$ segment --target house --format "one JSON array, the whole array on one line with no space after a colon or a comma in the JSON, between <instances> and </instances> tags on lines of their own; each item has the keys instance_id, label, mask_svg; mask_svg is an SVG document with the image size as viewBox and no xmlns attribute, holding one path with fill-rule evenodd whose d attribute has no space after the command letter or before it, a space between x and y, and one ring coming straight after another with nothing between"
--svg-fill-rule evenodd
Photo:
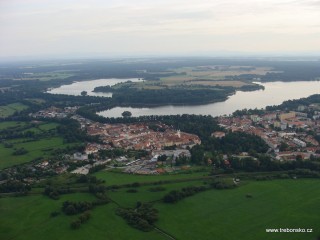
<instances>
[{"instance_id":1,"label":"house","mask_svg":"<svg viewBox=\"0 0 320 240\"><path fill-rule=\"evenodd\" d=\"M88 155L87 154L83 154L79 152L77 152L73 154L73 158L74 160L78 160L82 161L83 160L88 160Z\"/></svg>"},{"instance_id":2,"label":"house","mask_svg":"<svg viewBox=\"0 0 320 240\"><path fill-rule=\"evenodd\" d=\"M214 132L210 135L213 137L221 139L223 137L225 137L225 132L219 131L215 131L217 132Z\"/></svg>"}]
</instances>

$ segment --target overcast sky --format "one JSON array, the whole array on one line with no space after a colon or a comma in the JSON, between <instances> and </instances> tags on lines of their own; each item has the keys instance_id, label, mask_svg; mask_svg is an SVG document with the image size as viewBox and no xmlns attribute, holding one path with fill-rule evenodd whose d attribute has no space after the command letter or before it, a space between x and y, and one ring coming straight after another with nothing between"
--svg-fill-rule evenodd
<instances>
[{"instance_id":1,"label":"overcast sky","mask_svg":"<svg viewBox=\"0 0 320 240\"><path fill-rule=\"evenodd\" d=\"M230 52L251 53L309 53L320 52L320 0L170 0L25 0L0 0L0 57L16 56L75 55L105 55L106 57L116 55L145 55L168 54L173 55L204 54Z\"/></svg>"}]
</instances>

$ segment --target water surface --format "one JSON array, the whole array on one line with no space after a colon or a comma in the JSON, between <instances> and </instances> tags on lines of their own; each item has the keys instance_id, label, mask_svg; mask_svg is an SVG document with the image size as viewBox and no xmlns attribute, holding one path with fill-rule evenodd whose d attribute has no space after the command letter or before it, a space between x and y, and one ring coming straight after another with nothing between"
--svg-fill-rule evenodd
<instances>
[{"instance_id":1,"label":"water surface","mask_svg":"<svg viewBox=\"0 0 320 240\"><path fill-rule=\"evenodd\" d=\"M230 114L237 110L245 109L264 108L271 105L278 105L287 100L297 99L309 96L313 94L320 94L320 81L301 81L299 82L279 82L259 83L265 87L265 90L260 90L249 92L238 91L223 102L192 106L165 106L150 108L116 107L112 109L100 112L97 114L107 117L121 117L122 111L130 111L134 117L149 115L164 115L187 114L197 114L217 116L226 114Z\"/></svg>"}]
</instances>

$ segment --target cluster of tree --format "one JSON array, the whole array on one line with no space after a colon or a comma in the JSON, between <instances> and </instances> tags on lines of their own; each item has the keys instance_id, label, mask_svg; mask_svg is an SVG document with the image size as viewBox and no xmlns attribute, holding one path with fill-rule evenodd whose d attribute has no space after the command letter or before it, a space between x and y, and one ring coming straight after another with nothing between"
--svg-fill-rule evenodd
<instances>
[{"instance_id":1,"label":"cluster of tree","mask_svg":"<svg viewBox=\"0 0 320 240\"><path fill-rule=\"evenodd\" d=\"M306 98L300 98L302 99L284 101L283 103L277 106L267 106L266 109L267 111L282 110L297 110L297 109L300 105L307 106L314 103L319 103L320 101L320 94L314 94L316 95L312 95Z\"/></svg>"},{"instance_id":2,"label":"cluster of tree","mask_svg":"<svg viewBox=\"0 0 320 240\"><path fill-rule=\"evenodd\" d=\"M62 123L57 127L57 129L58 133L63 136L65 140L67 143L74 142L100 142L98 137L96 136L91 136L87 135L85 131L80 130L80 125L77 121L69 119L64 119L58 122Z\"/></svg>"},{"instance_id":3,"label":"cluster of tree","mask_svg":"<svg viewBox=\"0 0 320 240\"><path fill-rule=\"evenodd\" d=\"M84 212L92 209L93 207L92 203L84 201L85 202L80 202L64 201L62 205L62 211L67 215L74 215L79 213L83 213Z\"/></svg>"},{"instance_id":4,"label":"cluster of tree","mask_svg":"<svg viewBox=\"0 0 320 240\"><path fill-rule=\"evenodd\" d=\"M226 180L220 179L216 179L210 183L210 185L212 188L221 190L224 189L231 189L236 187L237 186L233 183L227 182Z\"/></svg>"},{"instance_id":5,"label":"cluster of tree","mask_svg":"<svg viewBox=\"0 0 320 240\"><path fill-rule=\"evenodd\" d=\"M121 148L113 148L115 149L105 150L99 150L99 156L101 159L112 158L118 157L122 156L126 154L126 150Z\"/></svg>"},{"instance_id":6,"label":"cluster of tree","mask_svg":"<svg viewBox=\"0 0 320 240\"><path fill-rule=\"evenodd\" d=\"M244 152L248 152L252 155L255 155L257 153L265 153L268 149L268 147L264 141L260 137L242 132L235 132L233 133L227 133L226 136L220 139L211 137L203 138L201 145L196 145L190 150L191 154L191 162L198 164L207 164L209 159L213 160L215 165L219 167L219 166L223 165L223 159L221 158L221 154L227 154L229 155L234 154L238 154Z\"/></svg>"},{"instance_id":7,"label":"cluster of tree","mask_svg":"<svg viewBox=\"0 0 320 240\"><path fill-rule=\"evenodd\" d=\"M216 150L223 153L230 153L237 154L243 152L252 152L252 151L260 153L264 153L268 150L268 146L267 145L260 137L242 132L235 132L233 133L227 133L226 136L220 139L214 138L210 138L209 141L204 143L206 146L205 145L206 150Z\"/></svg>"},{"instance_id":8,"label":"cluster of tree","mask_svg":"<svg viewBox=\"0 0 320 240\"><path fill-rule=\"evenodd\" d=\"M106 165L104 164L100 165L97 165L90 168L89 171L90 174L100 171L106 168Z\"/></svg>"},{"instance_id":9,"label":"cluster of tree","mask_svg":"<svg viewBox=\"0 0 320 240\"><path fill-rule=\"evenodd\" d=\"M320 174L319 170L317 171L312 170L308 169L298 168L297 169L289 171L288 173L292 176L296 176L306 178L320 178Z\"/></svg>"},{"instance_id":10,"label":"cluster of tree","mask_svg":"<svg viewBox=\"0 0 320 240\"><path fill-rule=\"evenodd\" d=\"M161 186L157 186L159 187L153 187L148 189L148 191L153 192L157 192L164 191L167 189Z\"/></svg>"},{"instance_id":11,"label":"cluster of tree","mask_svg":"<svg viewBox=\"0 0 320 240\"><path fill-rule=\"evenodd\" d=\"M27 151L26 149L22 147L23 148L21 148L14 150L15 151L11 154L14 155L24 155L28 153L28 149Z\"/></svg>"},{"instance_id":12,"label":"cluster of tree","mask_svg":"<svg viewBox=\"0 0 320 240\"><path fill-rule=\"evenodd\" d=\"M223 165L223 164L215 166L228 170L228 172L232 172L233 170L248 171L285 171L299 169L308 169L312 171L320 171L320 158L318 158L311 156L310 160L306 161L299 159L296 161L280 161L272 159L269 155L263 154L257 154L255 159L251 157L245 157L241 158L235 157L230 157L229 160L230 165Z\"/></svg>"},{"instance_id":13,"label":"cluster of tree","mask_svg":"<svg viewBox=\"0 0 320 240\"><path fill-rule=\"evenodd\" d=\"M132 115L133 114L129 111L124 111L122 114L123 117L131 117Z\"/></svg>"},{"instance_id":14,"label":"cluster of tree","mask_svg":"<svg viewBox=\"0 0 320 240\"><path fill-rule=\"evenodd\" d=\"M58 200L62 194L67 194L72 192L70 188L69 187L65 188L56 186L48 185L47 185L44 190L44 195L45 195L55 200Z\"/></svg>"},{"instance_id":15,"label":"cluster of tree","mask_svg":"<svg viewBox=\"0 0 320 240\"><path fill-rule=\"evenodd\" d=\"M136 189L129 189L125 192L130 193L137 193L139 191Z\"/></svg>"},{"instance_id":16,"label":"cluster of tree","mask_svg":"<svg viewBox=\"0 0 320 240\"><path fill-rule=\"evenodd\" d=\"M163 197L163 202L168 203L175 203L185 198L196 194L203 191L207 190L209 189L203 186L198 187L194 186L189 186L191 187L187 187L180 189L182 190L175 190L171 191Z\"/></svg>"},{"instance_id":17,"label":"cluster of tree","mask_svg":"<svg viewBox=\"0 0 320 240\"><path fill-rule=\"evenodd\" d=\"M303 80L307 81L314 80L318 79L320 75L319 64L317 61L280 61L280 62L276 64L274 63L270 63L274 65L274 70L277 72L269 72L265 75L261 76L261 81L280 81L278 80L285 81L299 81Z\"/></svg>"},{"instance_id":18,"label":"cluster of tree","mask_svg":"<svg viewBox=\"0 0 320 240\"><path fill-rule=\"evenodd\" d=\"M77 183L89 183L93 184L98 183L102 183L105 181L96 178L96 176L88 175L81 175L77 178L76 182L77 180Z\"/></svg>"},{"instance_id":19,"label":"cluster of tree","mask_svg":"<svg viewBox=\"0 0 320 240\"><path fill-rule=\"evenodd\" d=\"M120 216L125 219L128 224L133 227L143 231L150 231L153 229L153 225L158 219L158 211L154 208L153 208L151 204L138 202L136 206L136 208L131 208L127 209L119 208L117 209L116 214Z\"/></svg>"},{"instance_id":20,"label":"cluster of tree","mask_svg":"<svg viewBox=\"0 0 320 240\"><path fill-rule=\"evenodd\" d=\"M79 218L75 220L70 223L70 227L73 229L77 229L80 228L81 225L85 223L90 219L91 215L90 211L87 211L85 212L78 217Z\"/></svg>"},{"instance_id":21,"label":"cluster of tree","mask_svg":"<svg viewBox=\"0 0 320 240\"><path fill-rule=\"evenodd\" d=\"M110 86L109 85L105 86L99 86L94 88L93 92L104 92L106 93L115 91L114 90L114 86Z\"/></svg>"},{"instance_id":22,"label":"cluster of tree","mask_svg":"<svg viewBox=\"0 0 320 240\"><path fill-rule=\"evenodd\" d=\"M228 96L234 93L234 89L222 88L217 90L211 89L194 89L192 90L183 88L179 88L157 89L158 90L149 89L123 88L125 89L120 88L113 91L112 100L116 103L120 105L138 106L149 106L171 104L177 105L186 104L201 104L205 103L216 102L225 100Z\"/></svg>"},{"instance_id":23,"label":"cluster of tree","mask_svg":"<svg viewBox=\"0 0 320 240\"><path fill-rule=\"evenodd\" d=\"M235 157L230 157L229 161L233 169L238 170L251 171L249 172L257 171L261 168L259 160L252 157L241 157L243 158Z\"/></svg>"},{"instance_id":24,"label":"cluster of tree","mask_svg":"<svg viewBox=\"0 0 320 240\"><path fill-rule=\"evenodd\" d=\"M148 128L154 131L159 132L165 132L166 129L155 123L150 123L148 126Z\"/></svg>"},{"instance_id":25,"label":"cluster of tree","mask_svg":"<svg viewBox=\"0 0 320 240\"><path fill-rule=\"evenodd\" d=\"M256 109L258 108L252 109L247 109L245 108L241 110L235 110L237 111L233 112L233 116L237 116L250 115L261 115L265 113L265 110L263 109Z\"/></svg>"},{"instance_id":26,"label":"cluster of tree","mask_svg":"<svg viewBox=\"0 0 320 240\"><path fill-rule=\"evenodd\" d=\"M106 194L106 187L104 185L98 184L90 184L88 190L89 188L89 192L96 196L99 200L103 200L100 202L101 201L92 204L95 205L105 204L109 202L109 200Z\"/></svg>"},{"instance_id":27,"label":"cluster of tree","mask_svg":"<svg viewBox=\"0 0 320 240\"><path fill-rule=\"evenodd\" d=\"M156 116L154 117L156 121L159 121L169 126L173 126L176 129L178 129L184 132L186 132L194 134L198 136L199 136L202 141L210 137L211 133L215 131L221 130L221 129L218 125L217 121L212 116L194 115L182 114L184 115L162 116Z\"/></svg>"},{"instance_id":28,"label":"cluster of tree","mask_svg":"<svg viewBox=\"0 0 320 240\"><path fill-rule=\"evenodd\" d=\"M22 193L26 193L30 191L31 190L31 186L28 184L22 183L21 181L13 180L9 180L4 183L0 184L0 193L8 193L13 192Z\"/></svg>"},{"instance_id":29,"label":"cluster of tree","mask_svg":"<svg viewBox=\"0 0 320 240\"><path fill-rule=\"evenodd\" d=\"M184 156L180 156L176 158L175 161L175 165L178 166L184 165L190 162L191 159L188 157Z\"/></svg>"}]
</instances>

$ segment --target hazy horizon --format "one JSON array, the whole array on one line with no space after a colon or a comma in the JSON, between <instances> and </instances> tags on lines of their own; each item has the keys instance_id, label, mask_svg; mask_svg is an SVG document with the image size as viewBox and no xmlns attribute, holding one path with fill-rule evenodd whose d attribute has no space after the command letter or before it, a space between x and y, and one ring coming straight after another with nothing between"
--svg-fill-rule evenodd
<instances>
[{"instance_id":1,"label":"hazy horizon","mask_svg":"<svg viewBox=\"0 0 320 240\"><path fill-rule=\"evenodd\" d=\"M78 0L63 1L33 0L26 1L18 0L1 0L0 5L0 30L2 34L0 41L0 58L4 59L32 57L34 58L111 57L178 56L210 56L214 57L249 56L320 56L320 0L299 1L295 0L263 0L259 1L249 0L219 0L215 1L175 0L157 0L153 1L139 0L133 2L128 0L111 0L107 1L97 0L90 1Z\"/></svg>"}]
</instances>

